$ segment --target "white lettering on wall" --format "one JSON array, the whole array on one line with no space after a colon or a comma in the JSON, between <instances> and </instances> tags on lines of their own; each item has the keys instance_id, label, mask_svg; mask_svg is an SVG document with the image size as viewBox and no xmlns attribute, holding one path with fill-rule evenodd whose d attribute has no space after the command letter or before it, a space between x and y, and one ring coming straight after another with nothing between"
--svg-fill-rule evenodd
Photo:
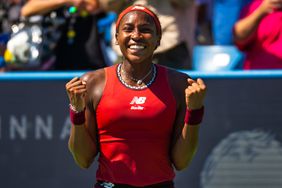
<instances>
[{"instance_id":1,"label":"white lettering on wall","mask_svg":"<svg viewBox=\"0 0 282 188\"><path fill-rule=\"evenodd\" d=\"M71 118L67 117L64 124L60 135L60 139L64 140L65 139L69 137L70 133L71 125L70 119Z\"/></svg>"},{"instance_id":2,"label":"white lettering on wall","mask_svg":"<svg viewBox=\"0 0 282 188\"><path fill-rule=\"evenodd\" d=\"M47 117L47 121L45 123L44 121L40 116L36 116L35 119L35 139L40 140L42 138L42 134L46 135L45 136L45 138L50 139L48 140L52 139L52 130L53 132L52 126L53 120L52 116L48 115Z\"/></svg>"},{"instance_id":3,"label":"white lettering on wall","mask_svg":"<svg viewBox=\"0 0 282 188\"><path fill-rule=\"evenodd\" d=\"M55 139L65 140L69 138L71 126L71 121L70 123L69 115L56 121L52 115L53 114L48 114L43 116L39 115L31 116L31 117L24 114L20 115L15 115L11 114L11 115L5 118L2 116L0 116L0 142L2 139L17 140L24 140L28 139L39 140L43 140L43 139L51 141ZM3 134L6 133L8 134Z\"/></svg>"},{"instance_id":4,"label":"white lettering on wall","mask_svg":"<svg viewBox=\"0 0 282 188\"><path fill-rule=\"evenodd\" d=\"M25 116L21 116L20 120L21 120L19 124L19 122L15 116L11 116L10 121L10 137L12 140L16 139L17 135L22 139L26 139L27 137L27 121Z\"/></svg>"}]
</instances>

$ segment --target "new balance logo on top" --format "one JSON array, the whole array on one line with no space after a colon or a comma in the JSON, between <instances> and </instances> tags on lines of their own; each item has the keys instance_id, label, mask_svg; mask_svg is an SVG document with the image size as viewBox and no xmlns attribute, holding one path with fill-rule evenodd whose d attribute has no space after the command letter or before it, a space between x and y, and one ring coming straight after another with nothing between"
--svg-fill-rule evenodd
<instances>
[{"instance_id":1,"label":"new balance logo on top","mask_svg":"<svg viewBox=\"0 0 282 188\"><path fill-rule=\"evenodd\" d=\"M136 95L130 103L131 104L144 104L146 100L146 97L136 97Z\"/></svg>"},{"instance_id":2,"label":"new balance logo on top","mask_svg":"<svg viewBox=\"0 0 282 188\"><path fill-rule=\"evenodd\" d=\"M131 105L131 110L142 110L145 108L142 106L141 105L145 103L146 99L146 97L137 97L135 96L130 103L132 106Z\"/></svg>"}]
</instances>

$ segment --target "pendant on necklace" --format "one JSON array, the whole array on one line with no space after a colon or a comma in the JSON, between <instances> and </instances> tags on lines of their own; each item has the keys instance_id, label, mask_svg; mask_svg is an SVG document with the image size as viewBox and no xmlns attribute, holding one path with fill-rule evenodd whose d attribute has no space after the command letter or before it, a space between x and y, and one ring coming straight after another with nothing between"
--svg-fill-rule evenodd
<instances>
[{"instance_id":1,"label":"pendant on necklace","mask_svg":"<svg viewBox=\"0 0 282 188\"><path fill-rule=\"evenodd\" d=\"M142 80L138 80L137 83L137 85L141 85L142 84Z\"/></svg>"}]
</instances>

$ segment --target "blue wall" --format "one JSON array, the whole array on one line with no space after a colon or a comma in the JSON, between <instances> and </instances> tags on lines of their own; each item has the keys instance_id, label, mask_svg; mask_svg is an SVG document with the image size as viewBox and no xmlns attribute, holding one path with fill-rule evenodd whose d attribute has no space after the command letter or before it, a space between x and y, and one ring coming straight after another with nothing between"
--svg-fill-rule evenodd
<instances>
[{"instance_id":1,"label":"blue wall","mask_svg":"<svg viewBox=\"0 0 282 188\"><path fill-rule=\"evenodd\" d=\"M189 168L182 172L178 172L175 180L177 188L206 188L211 187L224 188L261 186L268 187L282 187L281 177L282 151L281 143L282 139L282 112L281 108L282 100L282 71L216 72L212 73L194 72L183 71L194 78L203 77L208 86L205 115L200 134L200 142L199 149ZM26 188L57 188L66 187L70 188L85 187L93 187L95 180L96 163L87 170L80 169L74 162L67 148L67 141L69 134L70 123L68 119L68 102L64 86L66 82L74 76L80 76L84 72L59 72L55 73L45 72L26 73L10 73L0 74L0 187L11 188L19 187ZM260 178L262 175L269 178ZM271 173L271 177L266 175Z\"/></svg>"}]
</instances>

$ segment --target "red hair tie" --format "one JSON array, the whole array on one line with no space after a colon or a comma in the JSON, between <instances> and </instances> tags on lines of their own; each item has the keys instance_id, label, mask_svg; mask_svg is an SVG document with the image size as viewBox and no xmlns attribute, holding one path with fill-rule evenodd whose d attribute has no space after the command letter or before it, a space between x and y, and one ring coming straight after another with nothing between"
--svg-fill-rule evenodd
<instances>
[{"instance_id":1,"label":"red hair tie","mask_svg":"<svg viewBox=\"0 0 282 188\"><path fill-rule=\"evenodd\" d=\"M120 13L118 18L116 22L116 30L118 30L119 25L122 18L128 13L132 11L139 11L147 13L147 14L153 18L155 24L157 29L157 32L160 36L162 32L161 31L161 25L159 20L156 14L148 8L144 6L140 5L133 5L131 6L130 6L124 10Z\"/></svg>"}]
</instances>

